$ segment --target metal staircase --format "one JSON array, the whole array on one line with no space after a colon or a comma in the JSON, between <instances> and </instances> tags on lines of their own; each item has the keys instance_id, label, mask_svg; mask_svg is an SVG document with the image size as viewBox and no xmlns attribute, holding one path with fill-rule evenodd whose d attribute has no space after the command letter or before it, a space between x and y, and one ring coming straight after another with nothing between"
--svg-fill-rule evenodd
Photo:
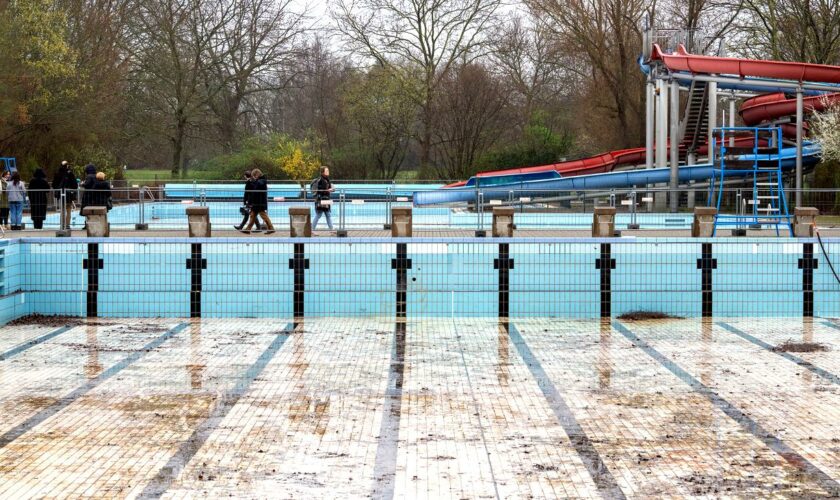
<instances>
[{"instance_id":1,"label":"metal staircase","mask_svg":"<svg viewBox=\"0 0 840 500\"><path fill-rule=\"evenodd\" d=\"M706 142L708 131L708 90L706 82L699 81L695 81L691 83L685 107L684 119L681 125L681 137L682 150L686 153L691 153L696 152L699 147Z\"/></svg>"},{"instance_id":2,"label":"metal staircase","mask_svg":"<svg viewBox=\"0 0 840 500\"><path fill-rule=\"evenodd\" d=\"M718 213L715 219L714 236L718 226L774 226L778 235L780 225L786 225L793 236L792 217L789 213L783 186L781 153L782 147L782 127L759 128L747 127L725 127L715 129L712 146L714 173L710 183L709 203L717 208ZM751 208L750 213L732 215L720 213L721 203L724 197L723 187L727 175L741 178L746 177L752 180L752 199L746 201ZM752 135L754 144L749 147L736 147L730 144L737 133L740 137Z\"/></svg>"}]
</instances>

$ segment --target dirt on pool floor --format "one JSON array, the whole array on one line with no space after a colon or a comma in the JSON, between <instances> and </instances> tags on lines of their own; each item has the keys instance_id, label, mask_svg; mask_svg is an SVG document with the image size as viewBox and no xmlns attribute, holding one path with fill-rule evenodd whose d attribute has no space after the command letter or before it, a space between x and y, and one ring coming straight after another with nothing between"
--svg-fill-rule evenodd
<instances>
[{"instance_id":1,"label":"dirt on pool floor","mask_svg":"<svg viewBox=\"0 0 840 500\"><path fill-rule=\"evenodd\" d=\"M772 348L773 352L803 353L816 352L824 352L829 350L827 346L823 344L811 342L795 342L788 340Z\"/></svg>"},{"instance_id":2,"label":"dirt on pool floor","mask_svg":"<svg viewBox=\"0 0 840 500\"><path fill-rule=\"evenodd\" d=\"M617 319L624 321L640 321L655 320L678 319L684 319L683 317L670 315L665 313L653 311L631 311L618 316Z\"/></svg>"},{"instance_id":3,"label":"dirt on pool floor","mask_svg":"<svg viewBox=\"0 0 840 500\"><path fill-rule=\"evenodd\" d=\"M54 327L86 325L93 326L109 326L116 323L99 320L89 320L85 318L73 316L53 315L31 314L6 323L7 326L43 326Z\"/></svg>"}]
</instances>

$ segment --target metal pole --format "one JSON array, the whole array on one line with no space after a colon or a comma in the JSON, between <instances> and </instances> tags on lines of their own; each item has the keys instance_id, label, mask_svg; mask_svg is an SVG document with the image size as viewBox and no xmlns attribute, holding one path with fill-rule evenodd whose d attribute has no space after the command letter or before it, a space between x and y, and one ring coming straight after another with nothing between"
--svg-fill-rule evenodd
<instances>
[{"instance_id":1,"label":"metal pole","mask_svg":"<svg viewBox=\"0 0 840 500\"><path fill-rule=\"evenodd\" d=\"M670 111L670 136L670 213L677 213L679 197L679 143L678 139L679 133L679 83L675 80L671 80Z\"/></svg>"},{"instance_id":2,"label":"metal pole","mask_svg":"<svg viewBox=\"0 0 840 500\"><path fill-rule=\"evenodd\" d=\"M384 226L384 230L390 230L392 225L391 220L391 187L386 187L386 220Z\"/></svg>"},{"instance_id":3,"label":"metal pole","mask_svg":"<svg viewBox=\"0 0 840 500\"><path fill-rule=\"evenodd\" d=\"M729 100L729 118L728 125L731 129L735 127L735 99L732 95ZM729 147L735 147L735 134L731 134L729 141Z\"/></svg>"},{"instance_id":4,"label":"metal pole","mask_svg":"<svg viewBox=\"0 0 840 500\"><path fill-rule=\"evenodd\" d=\"M796 197L795 207L801 207L803 202L802 196L803 182L803 116L804 112L803 103L803 92L801 86L796 93L796 177L795 181Z\"/></svg>"},{"instance_id":5,"label":"metal pole","mask_svg":"<svg viewBox=\"0 0 840 500\"><path fill-rule=\"evenodd\" d=\"M486 236L486 232L483 228L483 218L484 192L479 191L477 195L477 208L476 212L478 217L478 227L475 233L475 237L482 237Z\"/></svg>"},{"instance_id":6,"label":"metal pole","mask_svg":"<svg viewBox=\"0 0 840 500\"><path fill-rule=\"evenodd\" d=\"M347 231L345 225L346 202L346 198L345 191L342 189L339 194L339 227L336 233L336 237L347 237Z\"/></svg>"}]
</instances>

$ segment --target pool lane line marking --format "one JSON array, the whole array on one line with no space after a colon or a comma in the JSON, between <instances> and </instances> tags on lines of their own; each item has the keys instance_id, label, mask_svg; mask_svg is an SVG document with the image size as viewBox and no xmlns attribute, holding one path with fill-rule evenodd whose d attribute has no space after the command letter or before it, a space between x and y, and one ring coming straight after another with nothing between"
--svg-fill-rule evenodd
<instances>
[{"instance_id":1,"label":"pool lane line marking","mask_svg":"<svg viewBox=\"0 0 840 500\"><path fill-rule=\"evenodd\" d=\"M615 479L603 461L595 447L577 420L557 388L550 379L537 358L533 353L513 323L509 323L509 333L511 340L537 383L554 414L566 433L602 497L612 499L617 498L622 499L626 497Z\"/></svg>"},{"instance_id":2,"label":"pool lane line marking","mask_svg":"<svg viewBox=\"0 0 840 500\"><path fill-rule=\"evenodd\" d=\"M490 452L487 446L486 434L482 420L480 408L476 397L474 388L465 356L463 344L457 326L453 318L452 322L459 348L460 355L464 369L471 397L473 401L473 406L475 414L478 420L478 425L482 443L488 460L488 464L495 495L497 500L501 499L498 488Z\"/></svg>"},{"instance_id":3,"label":"pool lane line marking","mask_svg":"<svg viewBox=\"0 0 840 500\"><path fill-rule=\"evenodd\" d=\"M25 342L7 351L0 354L0 362L5 361L31 348L41 344L49 340L74 328L74 326L66 325L51 332Z\"/></svg>"},{"instance_id":4,"label":"pool lane line marking","mask_svg":"<svg viewBox=\"0 0 840 500\"><path fill-rule=\"evenodd\" d=\"M372 497L378 499L390 499L394 497L397 458L405 362L405 346L407 325L405 321L397 321L395 325L394 338L391 348L390 364L382 417L374 466L374 485Z\"/></svg>"},{"instance_id":5,"label":"pool lane line marking","mask_svg":"<svg viewBox=\"0 0 840 500\"><path fill-rule=\"evenodd\" d=\"M840 330L840 326L839 326L831 321L829 320L823 320L822 323L826 326L827 326L836 330Z\"/></svg>"},{"instance_id":6,"label":"pool lane line marking","mask_svg":"<svg viewBox=\"0 0 840 500\"><path fill-rule=\"evenodd\" d=\"M187 327L187 323L180 323L160 336L136 350L119 362L86 383L26 420L0 436L0 449L4 448L19 437L51 417L62 411L83 396L140 359L146 354L158 348L164 343L182 331Z\"/></svg>"},{"instance_id":7,"label":"pool lane line marking","mask_svg":"<svg viewBox=\"0 0 840 500\"><path fill-rule=\"evenodd\" d=\"M251 385L275 356L295 330L294 324L289 322L284 329L277 333L273 341L237 380L233 388L222 395L217 403L208 416L179 447L169 460L150 481L139 496L141 498L159 498L165 493L202 447L213 432L217 430L229 413L247 392Z\"/></svg>"},{"instance_id":8,"label":"pool lane line marking","mask_svg":"<svg viewBox=\"0 0 840 500\"><path fill-rule=\"evenodd\" d=\"M655 360L699 394L705 397L716 407L795 468L809 475L824 489L832 496L840 496L840 484L823 471L795 451L783 441L765 429L758 423L732 404L671 360L665 356L618 321L613 321L613 328L624 336L635 346L641 349L649 356Z\"/></svg>"},{"instance_id":9,"label":"pool lane line marking","mask_svg":"<svg viewBox=\"0 0 840 500\"><path fill-rule=\"evenodd\" d=\"M719 326L745 340L772 353L780 356L806 369L836 385L840 385L840 377L834 374L816 366L805 360L788 352L782 352L774 350L774 346L727 323L723 322L717 322Z\"/></svg>"}]
</instances>

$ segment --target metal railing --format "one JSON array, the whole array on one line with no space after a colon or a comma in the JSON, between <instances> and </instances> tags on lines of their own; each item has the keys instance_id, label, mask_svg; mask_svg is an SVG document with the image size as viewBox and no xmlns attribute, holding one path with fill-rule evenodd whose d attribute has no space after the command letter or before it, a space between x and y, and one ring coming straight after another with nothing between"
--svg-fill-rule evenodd
<instances>
[{"instance_id":1,"label":"metal railing","mask_svg":"<svg viewBox=\"0 0 840 500\"><path fill-rule=\"evenodd\" d=\"M515 226L523 230L582 230L590 227L592 210L598 206L615 206L619 228L660 229L686 229L690 228L693 206L708 206L709 194L706 186L695 184L692 190L684 189L679 192L677 213L668 212L668 187L640 187L641 193L637 189L563 190L532 190L522 192L508 187L467 190L471 195L467 201L433 205L416 205L411 195L390 184L358 191L344 186L334 193L333 215L337 216L337 228L342 231L379 230L390 227L392 207L413 206L413 225L419 231L456 230L479 233L489 228L493 209L498 206L515 207ZM151 197L147 188L115 188L110 191L111 208L109 219L113 231L128 231L136 229L167 230L184 230L188 227L184 207L195 204L209 207L214 230L233 229L242 219L244 189L226 186L196 188L195 197ZM96 191L81 189L77 192L55 193L51 191L35 197L35 207L31 190L23 215L24 231L33 230L33 212L42 212L44 230L82 229L85 222L79 209L93 199L102 202ZM279 229L288 228L288 208L293 207L315 207L310 194L297 189L293 192L274 192L270 184L267 200L269 214ZM840 189L807 189L802 191L803 204L820 210L822 224L840 226ZM752 191L728 186L722 192L720 213L739 214L750 204ZM796 190L786 189L786 196L792 196Z\"/></svg>"}]
</instances>

